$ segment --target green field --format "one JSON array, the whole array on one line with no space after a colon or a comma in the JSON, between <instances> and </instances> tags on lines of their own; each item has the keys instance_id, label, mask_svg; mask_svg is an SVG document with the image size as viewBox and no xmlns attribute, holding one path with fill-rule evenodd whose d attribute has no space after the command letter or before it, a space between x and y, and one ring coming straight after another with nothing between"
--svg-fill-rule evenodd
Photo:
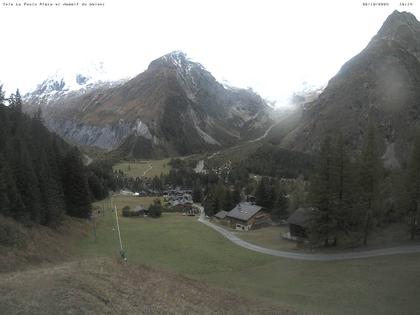
<instances>
[{"instance_id":1,"label":"green field","mask_svg":"<svg viewBox=\"0 0 420 315\"><path fill-rule=\"evenodd\" d=\"M130 206L128 207L133 208L136 206L141 205L147 208L150 204L152 204L155 199L160 199L162 198L154 197L143 197L127 196L119 195L117 196L112 198L112 204L117 206L118 210L121 212L122 208L125 206ZM101 208L105 208L110 207L110 200L108 199L106 200L101 202L95 203L95 206L100 206Z\"/></svg>"},{"instance_id":2,"label":"green field","mask_svg":"<svg viewBox=\"0 0 420 315\"><path fill-rule=\"evenodd\" d=\"M148 160L134 161L128 162L126 161L118 163L113 167L114 171L120 170L129 176L133 177L137 177L144 176L152 178L156 176L160 176L161 174L165 174L169 173L170 167L169 163L170 159L164 159L160 160Z\"/></svg>"},{"instance_id":3,"label":"green field","mask_svg":"<svg viewBox=\"0 0 420 315\"><path fill-rule=\"evenodd\" d=\"M418 314L420 309L420 254L415 254L333 262L312 262L283 259L260 254L236 246L211 229L197 222L197 218L165 213L160 219L142 218L120 218L122 237L129 261L141 263L176 272L208 282L213 285L227 288L246 295L262 297L310 314ZM93 256L118 256L118 242L114 227L114 215L108 208L97 227L97 242L94 243L92 234L79 243L79 252L84 255ZM126 197L118 197L114 200L120 205L127 203ZM109 204L109 200L104 202L105 207Z\"/></svg>"},{"instance_id":4,"label":"green field","mask_svg":"<svg viewBox=\"0 0 420 315\"><path fill-rule=\"evenodd\" d=\"M235 235L244 240L253 244L272 249L293 251L294 250L302 250L298 247L296 242L285 240L280 236L289 231L288 226L272 226L264 228L245 232L230 229ZM405 224L394 224L384 228L373 230L370 235L368 245L363 246L363 250L375 249L387 247L393 247L401 245L411 245L414 243L410 239L410 235ZM335 252L348 250L349 246L348 245L339 243L337 247L323 248L317 249L318 252Z\"/></svg>"},{"instance_id":5,"label":"green field","mask_svg":"<svg viewBox=\"0 0 420 315\"><path fill-rule=\"evenodd\" d=\"M247 232L237 231L233 232L240 238L248 242L268 248L279 250L285 250L290 251L297 250L297 243L292 241L284 240L281 236L289 230L288 226L280 226L282 227L274 226L263 228L262 229L252 230Z\"/></svg>"}]
</instances>

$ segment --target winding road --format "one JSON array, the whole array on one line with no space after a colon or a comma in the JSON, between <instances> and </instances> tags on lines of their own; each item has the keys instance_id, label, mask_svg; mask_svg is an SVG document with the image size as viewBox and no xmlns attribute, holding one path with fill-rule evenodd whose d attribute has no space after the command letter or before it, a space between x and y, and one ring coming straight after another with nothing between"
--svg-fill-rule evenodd
<instances>
[{"instance_id":1,"label":"winding road","mask_svg":"<svg viewBox=\"0 0 420 315\"><path fill-rule=\"evenodd\" d=\"M264 254L279 257L291 259L311 261L332 261L356 259L375 257L382 256L403 254L416 253L420 253L420 245L403 246L363 251L354 251L342 253L323 254L319 253L297 253L286 251L275 250L249 243L239 238L231 232L221 227L210 222L205 216L203 207L196 205L200 210L201 213L198 221L215 230L232 242L237 245L250 250Z\"/></svg>"}]
</instances>

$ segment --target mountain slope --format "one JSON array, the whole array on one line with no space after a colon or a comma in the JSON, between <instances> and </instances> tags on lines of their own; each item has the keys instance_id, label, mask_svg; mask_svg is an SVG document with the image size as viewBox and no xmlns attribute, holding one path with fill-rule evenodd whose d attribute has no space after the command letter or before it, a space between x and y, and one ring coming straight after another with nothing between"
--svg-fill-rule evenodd
<instances>
[{"instance_id":1,"label":"mountain slope","mask_svg":"<svg viewBox=\"0 0 420 315\"><path fill-rule=\"evenodd\" d=\"M341 131L347 139L348 145L352 150L359 150L367 127L368 120L372 121L377 127L380 135L380 147L384 155L385 164L391 167L399 165L404 159L415 130L419 127L420 113L420 24L411 13L394 11L387 19L378 33L363 51L346 63L329 83L321 95L315 101L305 105L302 118L297 128L290 132L281 140L281 144L287 148L308 152L318 151L321 140L327 135Z\"/></svg>"},{"instance_id":2,"label":"mountain slope","mask_svg":"<svg viewBox=\"0 0 420 315\"><path fill-rule=\"evenodd\" d=\"M181 52L173 52L152 62L146 71L122 85L111 88L100 88L72 98L58 101L52 106L45 107L44 114L47 125L61 136L81 145L95 146L109 150L117 150L122 156L147 157L158 155L190 154L210 149L230 146L263 134L272 122L270 116L271 109L260 97L250 90L234 89L227 89L215 80L213 76L199 64L191 61Z\"/></svg>"}]
</instances>

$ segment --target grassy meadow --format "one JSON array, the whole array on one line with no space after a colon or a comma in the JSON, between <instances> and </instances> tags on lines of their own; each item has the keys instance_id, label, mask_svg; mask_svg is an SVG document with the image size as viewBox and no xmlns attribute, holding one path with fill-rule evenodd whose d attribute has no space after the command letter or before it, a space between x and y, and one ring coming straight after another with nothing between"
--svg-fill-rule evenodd
<instances>
[{"instance_id":1,"label":"grassy meadow","mask_svg":"<svg viewBox=\"0 0 420 315\"><path fill-rule=\"evenodd\" d=\"M263 298L288 306L301 312L312 314L417 314L420 309L420 254L412 254L333 262L311 262L286 259L269 256L253 252L234 245L213 230L198 222L196 217L190 217L175 213L164 213L160 219L144 218L119 218L123 242L129 261L179 273L186 276L205 281L213 285L230 289L241 294ZM110 202L107 200L96 204L103 205L106 210L104 215L98 219L96 244L93 239L93 233L79 243L79 253L88 256L118 256L118 242L114 224L115 216L109 207ZM119 209L129 201L128 197L117 196L113 198ZM266 237L255 235L244 238L251 240ZM144 206L149 200L137 197Z\"/></svg>"},{"instance_id":2,"label":"grassy meadow","mask_svg":"<svg viewBox=\"0 0 420 315\"><path fill-rule=\"evenodd\" d=\"M127 175L135 178L136 177L144 176L152 178L156 176L160 176L162 174L168 174L170 169L169 163L170 159L163 159L161 160L148 160L130 161L132 162L125 161L118 163L113 167L114 171L120 170Z\"/></svg>"}]
</instances>

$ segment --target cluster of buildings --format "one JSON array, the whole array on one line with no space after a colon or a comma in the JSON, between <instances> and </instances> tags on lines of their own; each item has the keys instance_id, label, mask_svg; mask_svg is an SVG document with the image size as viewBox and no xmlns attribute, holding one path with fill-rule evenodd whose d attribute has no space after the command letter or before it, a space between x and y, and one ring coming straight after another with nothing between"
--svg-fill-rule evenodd
<instances>
[{"instance_id":1,"label":"cluster of buildings","mask_svg":"<svg viewBox=\"0 0 420 315\"><path fill-rule=\"evenodd\" d=\"M182 189L178 187L177 188L169 190L164 191L163 193L164 205L169 211L174 212L179 212L192 213L194 208L193 206L192 191L188 189Z\"/></svg>"}]
</instances>

